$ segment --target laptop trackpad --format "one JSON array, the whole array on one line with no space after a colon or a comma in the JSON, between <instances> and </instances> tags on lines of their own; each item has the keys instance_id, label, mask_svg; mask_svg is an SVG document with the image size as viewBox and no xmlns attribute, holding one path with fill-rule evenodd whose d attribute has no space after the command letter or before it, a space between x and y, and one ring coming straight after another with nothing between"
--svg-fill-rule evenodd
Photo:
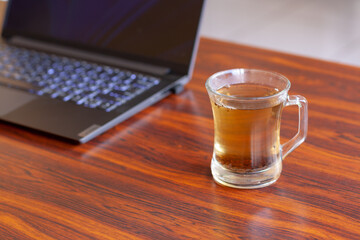
<instances>
[{"instance_id":1,"label":"laptop trackpad","mask_svg":"<svg viewBox=\"0 0 360 240\"><path fill-rule=\"evenodd\" d=\"M29 94L29 93L18 91L18 90L0 86L0 116L3 116L15 110L21 106L37 98L37 96Z\"/></svg>"}]
</instances>

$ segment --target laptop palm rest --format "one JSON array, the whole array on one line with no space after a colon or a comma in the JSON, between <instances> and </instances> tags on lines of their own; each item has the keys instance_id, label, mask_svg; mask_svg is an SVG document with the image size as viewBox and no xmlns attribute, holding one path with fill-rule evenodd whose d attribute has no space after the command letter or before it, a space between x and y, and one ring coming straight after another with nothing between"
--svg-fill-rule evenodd
<instances>
[{"instance_id":1,"label":"laptop palm rest","mask_svg":"<svg viewBox=\"0 0 360 240\"><path fill-rule=\"evenodd\" d=\"M25 92L18 91L14 89L10 89L5 87L0 86L0 116L3 116L13 111L31 101L38 97L34 96L36 95L32 95Z\"/></svg>"},{"instance_id":2,"label":"laptop palm rest","mask_svg":"<svg viewBox=\"0 0 360 240\"><path fill-rule=\"evenodd\" d=\"M90 127L93 132L97 128L106 123L107 120L106 113L99 114L98 110L84 108L67 102L57 101L49 101L48 99L13 89L7 88L0 86L0 115L2 119L8 121L27 127L43 131L67 138L74 139L80 139L83 135L85 130L87 130L86 134L92 133L89 130Z\"/></svg>"}]
</instances>

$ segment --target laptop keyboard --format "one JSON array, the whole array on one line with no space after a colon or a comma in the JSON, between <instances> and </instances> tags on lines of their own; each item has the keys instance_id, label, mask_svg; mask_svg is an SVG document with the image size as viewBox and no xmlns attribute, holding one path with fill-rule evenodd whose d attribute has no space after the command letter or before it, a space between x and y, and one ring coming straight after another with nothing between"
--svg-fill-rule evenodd
<instances>
[{"instance_id":1,"label":"laptop keyboard","mask_svg":"<svg viewBox=\"0 0 360 240\"><path fill-rule=\"evenodd\" d=\"M0 85L7 86L23 90L41 96L45 96L63 101L70 102L90 108L97 108L109 112L113 110L147 90L154 86L159 84L160 79L150 76L104 65L92 63L55 55L2 44L0 46Z\"/></svg>"}]
</instances>

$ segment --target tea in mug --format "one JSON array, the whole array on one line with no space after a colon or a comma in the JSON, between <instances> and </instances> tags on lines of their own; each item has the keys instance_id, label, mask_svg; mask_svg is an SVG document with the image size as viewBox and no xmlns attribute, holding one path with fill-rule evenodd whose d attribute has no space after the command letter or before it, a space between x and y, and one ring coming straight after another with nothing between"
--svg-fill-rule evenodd
<instances>
[{"instance_id":1,"label":"tea in mug","mask_svg":"<svg viewBox=\"0 0 360 240\"><path fill-rule=\"evenodd\" d=\"M211 102L214 118L214 128L215 132L214 149L211 161L211 173L216 182L225 186L243 189L251 189L264 187L273 184L281 175L283 159L303 142L307 136L308 105L305 97L298 95L288 95L291 84L285 76L274 72L254 69L236 68L215 73L208 78L205 84ZM295 136L283 144L280 144L280 124L282 109L286 106L297 106L299 115L298 130Z\"/></svg>"},{"instance_id":2,"label":"tea in mug","mask_svg":"<svg viewBox=\"0 0 360 240\"><path fill-rule=\"evenodd\" d=\"M280 119L283 103L276 103L276 105L270 106L263 108L243 108L234 101L229 101L223 98L219 102L211 101L214 117L215 136L214 155L215 159L224 167L232 171L239 172L243 172L260 171L269 167L279 159L280 151L280 140L279 136L280 126ZM269 86L249 83L239 83L226 86L217 90L221 95L233 96L237 98L250 98L271 96L279 92L278 89Z\"/></svg>"}]
</instances>

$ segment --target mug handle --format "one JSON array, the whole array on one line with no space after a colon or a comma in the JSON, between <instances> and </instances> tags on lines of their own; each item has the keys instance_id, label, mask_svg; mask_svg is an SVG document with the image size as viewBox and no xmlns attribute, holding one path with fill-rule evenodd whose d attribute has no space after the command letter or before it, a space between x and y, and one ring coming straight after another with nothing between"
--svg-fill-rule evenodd
<instances>
[{"instance_id":1,"label":"mug handle","mask_svg":"<svg viewBox=\"0 0 360 240\"><path fill-rule=\"evenodd\" d=\"M281 144L282 154L282 159L283 159L296 148L302 143L305 141L307 135L308 127L308 104L306 98L302 96L298 95L290 95L292 96L288 96L287 100L284 106L284 107L288 106L297 105L299 110L299 114L298 131L296 135L293 138L282 145Z\"/></svg>"}]
</instances>

